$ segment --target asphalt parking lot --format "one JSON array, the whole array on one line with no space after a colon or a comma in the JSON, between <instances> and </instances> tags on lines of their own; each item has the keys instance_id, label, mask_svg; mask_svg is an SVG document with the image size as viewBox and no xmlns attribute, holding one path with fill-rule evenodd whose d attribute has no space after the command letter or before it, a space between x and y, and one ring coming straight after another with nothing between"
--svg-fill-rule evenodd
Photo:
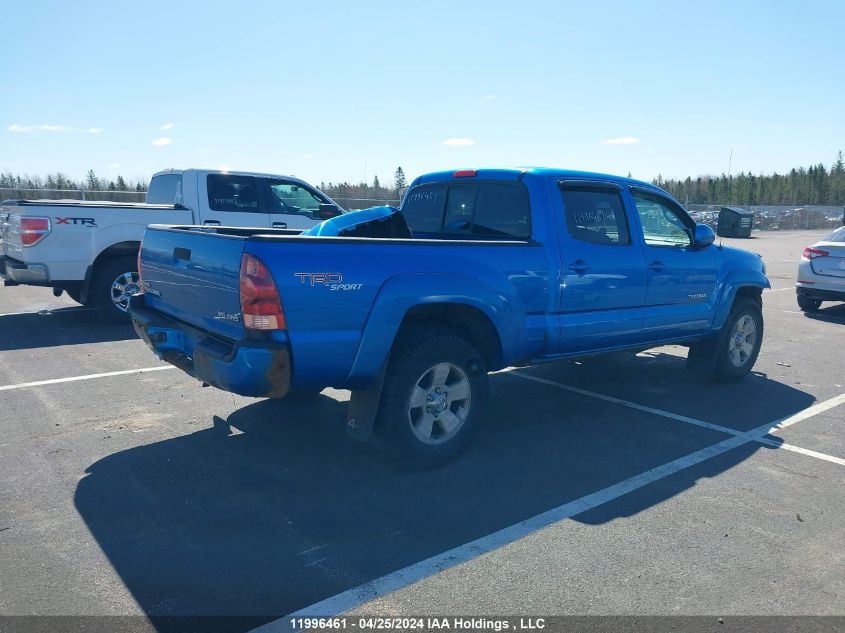
<instances>
[{"instance_id":1,"label":"asphalt parking lot","mask_svg":"<svg viewBox=\"0 0 845 633\"><path fill-rule=\"evenodd\" d=\"M0 615L257 615L268 621L290 613L446 614L845 615L845 304L827 304L819 314L806 317L796 307L793 286L798 257L822 232L759 234L749 240L724 240L763 254L774 289L764 294L765 339L755 370L743 383L708 383L683 371L685 349L672 347L501 372L492 378L492 400L485 426L469 453L450 465L427 472L404 472L381 461L377 452L345 439L345 392L328 390L312 406L243 398L208 388L156 360L128 326L103 325L87 310L37 287L0 288Z\"/></svg>"}]
</instances>

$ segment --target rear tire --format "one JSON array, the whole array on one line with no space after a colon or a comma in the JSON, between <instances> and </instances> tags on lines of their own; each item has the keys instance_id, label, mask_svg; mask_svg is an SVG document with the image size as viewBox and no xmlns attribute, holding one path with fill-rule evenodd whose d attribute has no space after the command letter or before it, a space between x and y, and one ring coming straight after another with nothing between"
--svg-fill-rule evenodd
<instances>
[{"instance_id":1,"label":"rear tire","mask_svg":"<svg viewBox=\"0 0 845 633\"><path fill-rule=\"evenodd\" d=\"M127 310L129 297L137 291L139 281L136 258L123 256L109 260L100 265L95 272L89 293L89 300L93 300L102 318L107 321L117 323L128 323L129 317Z\"/></svg>"},{"instance_id":2,"label":"rear tire","mask_svg":"<svg viewBox=\"0 0 845 633\"><path fill-rule=\"evenodd\" d=\"M741 379L749 373L757 359L761 346L764 328L761 304L751 299L741 299L734 304L723 329L723 335L719 337L716 362L711 378L722 381L733 381Z\"/></svg>"},{"instance_id":3,"label":"rear tire","mask_svg":"<svg viewBox=\"0 0 845 633\"><path fill-rule=\"evenodd\" d=\"M797 297L797 301L799 309L804 312L808 312L812 313L818 311L821 305L822 301L817 299L814 299L809 297L798 295Z\"/></svg>"},{"instance_id":4,"label":"rear tire","mask_svg":"<svg viewBox=\"0 0 845 633\"><path fill-rule=\"evenodd\" d=\"M468 447L477 431L487 398L488 382L486 363L477 349L461 336L440 328L412 331L399 340L391 356L375 429L392 457L403 463L417 467L433 467L456 457Z\"/></svg>"},{"instance_id":5,"label":"rear tire","mask_svg":"<svg viewBox=\"0 0 845 633\"><path fill-rule=\"evenodd\" d=\"M87 302L83 302L81 298L81 288L75 288L71 289L66 287L65 291L68 296L74 301L84 306L90 305L90 300Z\"/></svg>"}]
</instances>

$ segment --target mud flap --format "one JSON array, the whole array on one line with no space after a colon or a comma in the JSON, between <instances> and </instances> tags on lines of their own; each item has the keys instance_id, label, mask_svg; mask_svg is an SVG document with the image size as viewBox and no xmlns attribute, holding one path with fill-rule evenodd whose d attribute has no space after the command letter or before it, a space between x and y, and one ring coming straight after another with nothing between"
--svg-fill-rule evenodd
<instances>
[{"instance_id":1,"label":"mud flap","mask_svg":"<svg viewBox=\"0 0 845 633\"><path fill-rule=\"evenodd\" d=\"M346 432L349 437L358 441L366 441L370 438L378 412L386 374L387 363L385 362L378 374L371 384L364 389L352 390L347 417Z\"/></svg>"},{"instance_id":2,"label":"mud flap","mask_svg":"<svg viewBox=\"0 0 845 633\"><path fill-rule=\"evenodd\" d=\"M704 376L709 376L715 371L718 358L718 353L721 348L725 334L724 328L717 333L709 336L690 346L686 364L686 369L695 375Z\"/></svg>"}]
</instances>

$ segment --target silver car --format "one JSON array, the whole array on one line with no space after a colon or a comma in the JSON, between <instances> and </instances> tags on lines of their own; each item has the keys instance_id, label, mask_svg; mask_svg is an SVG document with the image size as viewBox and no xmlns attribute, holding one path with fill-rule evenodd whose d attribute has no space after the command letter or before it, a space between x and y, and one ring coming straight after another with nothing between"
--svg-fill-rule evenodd
<instances>
[{"instance_id":1,"label":"silver car","mask_svg":"<svg viewBox=\"0 0 845 633\"><path fill-rule=\"evenodd\" d=\"M817 311L823 301L845 301L845 225L835 230L818 242L806 248L800 260L796 288L798 305L802 311L811 312Z\"/></svg>"}]
</instances>

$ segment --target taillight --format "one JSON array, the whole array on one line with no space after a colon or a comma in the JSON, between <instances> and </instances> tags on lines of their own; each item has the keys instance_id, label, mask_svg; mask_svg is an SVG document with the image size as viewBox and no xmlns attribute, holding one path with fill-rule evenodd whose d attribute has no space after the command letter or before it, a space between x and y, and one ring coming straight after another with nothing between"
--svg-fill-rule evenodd
<instances>
[{"instance_id":1,"label":"taillight","mask_svg":"<svg viewBox=\"0 0 845 633\"><path fill-rule=\"evenodd\" d=\"M136 265L138 276L138 290L135 294L144 294L144 289L142 276L141 269L141 247L139 246L137 257L137 261Z\"/></svg>"},{"instance_id":2,"label":"taillight","mask_svg":"<svg viewBox=\"0 0 845 633\"><path fill-rule=\"evenodd\" d=\"M457 178L464 177L477 177L477 170L471 169L467 169L465 170L458 170L453 173L453 177Z\"/></svg>"},{"instance_id":3,"label":"taillight","mask_svg":"<svg viewBox=\"0 0 845 633\"><path fill-rule=\"evenodd\" d=\"M49 218L45 217L22 217L20 220L20 238L22 246L32 246L36 244L49 234L51 230L51 223Z\"/></svg>"},{"instance_id":4,"label":"taillight","mask_svg":"<svg viewBox=\"0 0 845 633\"><path fill-rule=\"evenodd\" d=\"M811 260L818 257L824 257L829 255L829 252L814 248L810 247L806 247L803 252L802 257L805 259Z\"/></svg>"},{"instance_id":5,"label":"taillight","mask_svg":"<svg viewBox=\"0 0 845 633\"><path fill-rule=\"evenodd\" d=\"M242 257L240 273L240 298L243 321L246 328L260 330L281 330L286 328L285 316L281 306L281 302L276 286L270 273L266 266L259 258L245 253Z\"/></svg>"}]
</instances>

